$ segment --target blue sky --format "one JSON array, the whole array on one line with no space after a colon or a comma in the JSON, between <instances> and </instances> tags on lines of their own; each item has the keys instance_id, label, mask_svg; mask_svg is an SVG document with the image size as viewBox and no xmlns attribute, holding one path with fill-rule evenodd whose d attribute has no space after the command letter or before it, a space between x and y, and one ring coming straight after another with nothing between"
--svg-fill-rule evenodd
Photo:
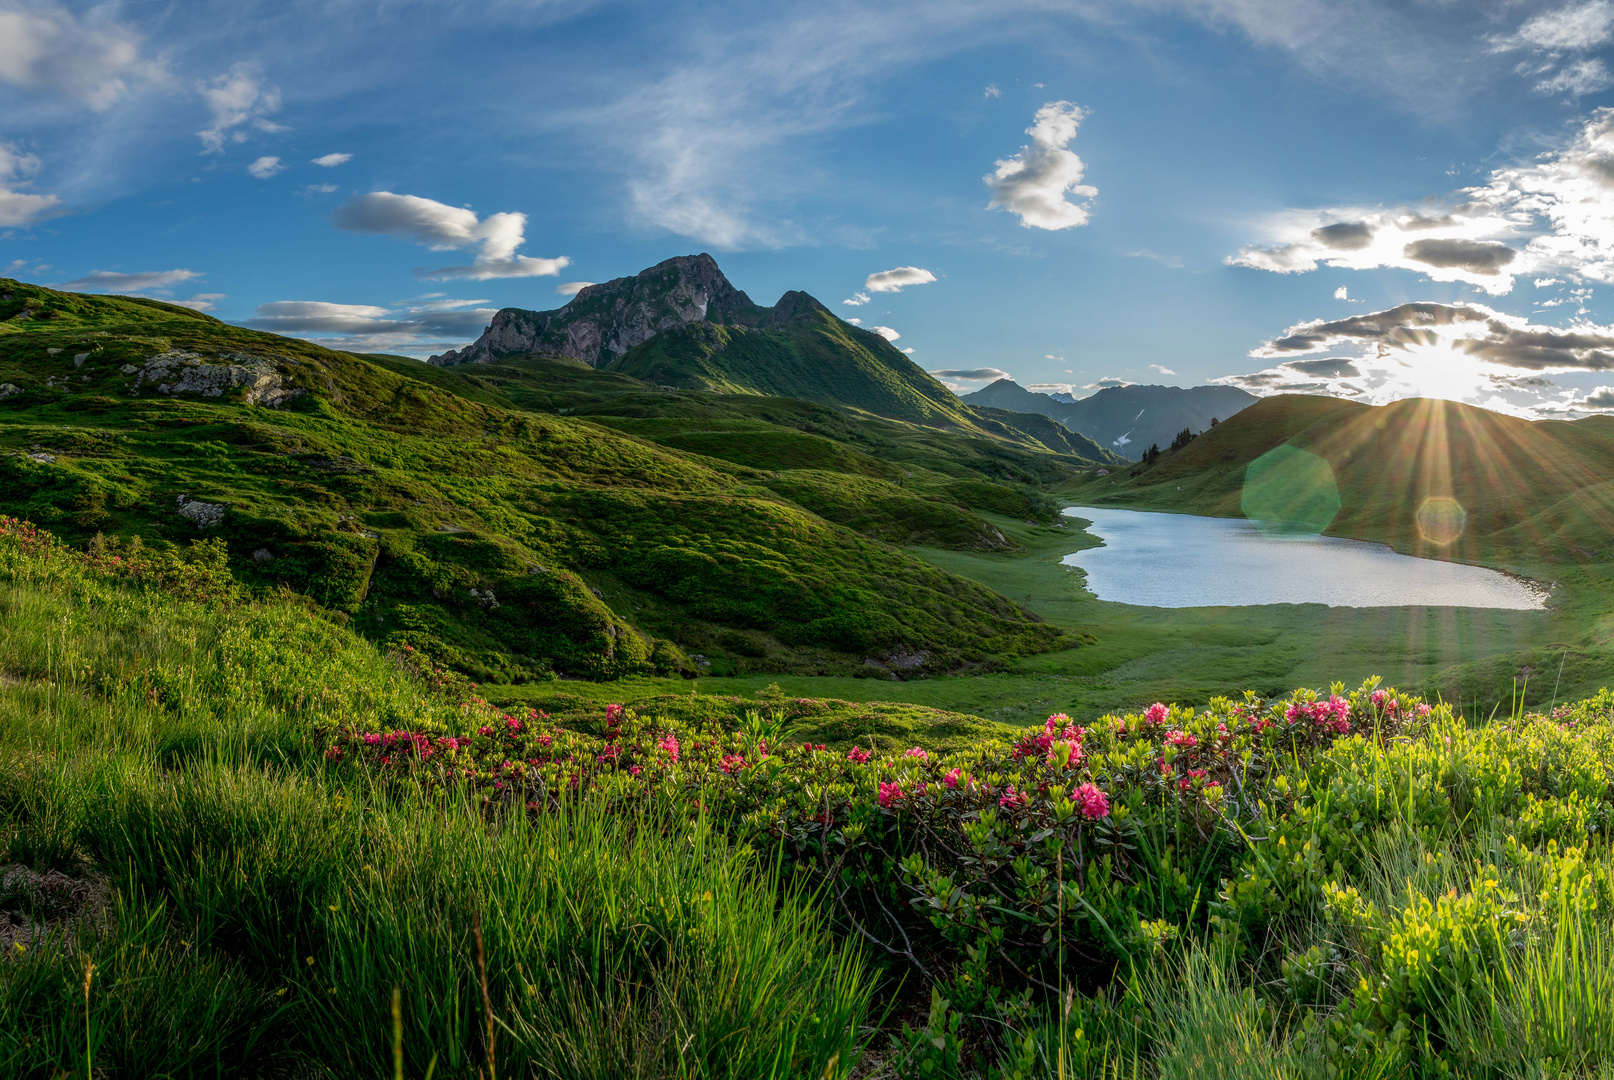
<instances>
[{"instance_id":1,"label":"blue sky","mask_svg":"<svg viewBox=\"0 0 1614 1080\"><path fill-rule=\"evenodd\" d=\"M190 303L228 320L352 347L421 356L472 340L497 307L554 308L565 285L628 275L670 256L705 250L759 303L804 288L845 317L892 330L918 363L963 391L1005 371L1024 384L1085 394L1108 380L1191 385L1222 378L1263 393L1293 390L1379 401L1416 394L1447 396L1536 417L1614 409L1614 111L1614 0L1018 0L855 3L320 1L73 4L0 0L0 274L77 289L139 293Z\"/></svg>"}]
</instances>

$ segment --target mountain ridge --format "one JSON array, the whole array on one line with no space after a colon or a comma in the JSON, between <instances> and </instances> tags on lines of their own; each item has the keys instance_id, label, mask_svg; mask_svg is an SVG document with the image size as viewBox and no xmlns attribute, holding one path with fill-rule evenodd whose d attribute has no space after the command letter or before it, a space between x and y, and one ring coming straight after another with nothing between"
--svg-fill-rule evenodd
<instances>
[{"instance_id":1,"label":"mountain ridge","mask_svg":"<svg viewBox=\"0 0 1614 1080\"><path fill-rule=\"evenodd\" d=\"M1197 433L1209 427L1211 419L1223 420L1260 399L1235 387L1205 385L1188 388L1138 384L1104 388L1086 398L1064 402L1053 396L1025 389L1006 377L961 398L967 404L1044 415L1089 438L1106 449L1136 460L1152 443L1165 447L1185 427Z\"/></svg>"}]
</instances>

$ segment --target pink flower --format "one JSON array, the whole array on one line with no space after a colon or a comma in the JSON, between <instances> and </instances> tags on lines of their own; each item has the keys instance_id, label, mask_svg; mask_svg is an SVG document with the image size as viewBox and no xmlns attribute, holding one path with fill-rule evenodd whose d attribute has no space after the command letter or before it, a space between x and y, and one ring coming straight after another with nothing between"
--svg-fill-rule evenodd
<instances>
[{"instance_id":1,"label":"pink flower","mask_svg":"<svg viewBox=\"0 0 1614 1080\"><path fill-rule=\"evenodd\" d=\"M378 745L381 741L381 737L379 733L369 732L363 736L363 740L366 745Z\"/></svg>"},{"instance_id":2,"label":"pink flower","mask_svg":"<svg viewBox=\"0 0 1614 1080\"><path fill-rule=\"evenodd\" d=\"M621 704L613 703L607 705L606 712L606 719L607 723L614 726L619 721L623 711L623 707Z\"/></svg>"},{"instance_id":3,"label":"pink flower","mask_svg":"<svg viewBox=\"0 0 1614 1080\"><path fill-rule=\"evenodd\" d=\"M923 749L918 747L914 747L905 752L905 757L912 758L916 758L922 761L927 761L929 754Z\"/></svg>"},{"instance_id":4,"label":"pink flower","mask_svg":"<svg viewBox=\"0 0 1614 1080\"><path fill-rule=\"evenodd\" d=\"M669 734L657 743L658 748L666 752L673 763L678 763L680 756L681 748L675 734Z\"/></svg>"},{"instance_id":5,"label":"pink flower","mask_svg":"<svg viewBox=\"0 0 1614 1080\"><path fill-rule=\"evenodd\" d=\"M943 777L946 788L950 790L955 788L958 785L961 772L960 768L955 767Z\"/></svg>"},{"instance_id":6,"label":"pink flower","mask_svg":"<svg viewBox=\"0 0 1614 1080\"><path fill-rule=\"evenodd\" d=\"M727 775L748 767L745 757L739 754L727 754L722 757L719 764L720 770Z\"/></svg>"},{"instance_id":7,"label":"pink flower","mask_svg":"<svg viewBox=\"0 0 1614 1080\"><path fill-rule=\"evenodd\" d=\"M905 796L898 782L882 782L878 784L878 799L880 807L889 807Z\"/></svg>"},{"instance_id":8,"label":"pink flower","mask_svg":"<svg viewBox=\"0 0 1614 1080\"><path fill-rule=\"evenodd\" d=\"M1424 703L1420 703L1417 707L1417 712L1420 717L1429 715L1432 710L1428 704Z\"/></svg>"},{"instance_id":9,"label":"pink flower","mask_svg":"<svg viewBox=\"0 0 1614 1080\"><path fill-rule=\"evenodd\" d=\"M548 748L552 743L552 737L548 734L543 734L538 737L537 741L541 747Z\"/></svg>"},{"instance_id":10,"label":"pink flower","mask_svg":"<svg viewBox=\"0 0 1614 1080\"><path fill-rule=\"evenodd\" d=\"M520 732L524 726L521 721L517 719L506 717L506 728L513 734Z\"/></svg>"},{"instance_id":11,"label":"pink flower","mask_svg":"<svg viewBox=\"0 0 1614 1080\"><path fill-rule=\"evenodd\" d=\"M338 745L331 745L324 753L325 758L334 761L340 761L343 755L343 748Z\"/></svg>"},{"instance_id":12,"label":"pink flower","mask_svg":"<svg viewBox=\"0 0 1614 1080\"><path fill-rule=\"evenodd\" d=\"M638 776L642 771L641 766L634 765L629 768L628 772L633 776Z\"/></svg>"},{"instance_id":13,"label":"pink flower","mask_svg":"<svg viewBox=\"0 0 1614 1080\"><path fill-rule=\"evenodd\" d=\"M490 737L494 735L494 729L490 726L482 726L478 731L479 734L485 737Z\"/></svg>"},{"instance_id":14,"label":"pink flower","mask_svg":"<svg viewBox=\"0 0 1614 1080\"><path fill-rule=\"evenodd\" d=\"M1031 802L1029 795L1017 792L1015 788L1011 783L1004 795L999 798L999 805L1011 809L1027 805Z\"/></svg>"},{"instance_id":15,"label":"pink flower","mask_svg":"<svg viewBox=\"0 0 1614 1080\"><path fill-rule=\"evenodd\" d=\"M1165 741L1183 750L1190 750L1197 746L1198 741L1195 736L1179 730L1172 730L1166 734Z\"/></svg>"},{"instance_id":16,"label":"pink flower","mask_svg":"<svg viewBox=\"0 0 1614 1080\"><path fill-rule=\"evenodd\" d=\"M1095 820L1108 816L1110 812L1110 805L1106 794L1091 783L1084 783L1076 788L1073 794L1073 799L1082 815Z\"/></svg>"},{"instance_id":17,"label":"pink flower","mask_svg":"<svg viewBox=\"0 0 1614 1080\"><path fill-rule=\"evenodd\" d=\"M1145 713L1145 722L1155 725L1160 725L1165 723L1169 717L1169 709L1165 704L1157 702L1148 707Z\"/></svg>"},{"instance_id":18,"label":"pink flower","mask_svg":"<svg viewBox=\"0 0 1614 1080\"><path fill-rule=\"evenodd\" d=\"M855 746L848 751L847 756L848 762L860 764L866 763L872 759L872 751L865 751Z\"/></svg>"}]
</instances>

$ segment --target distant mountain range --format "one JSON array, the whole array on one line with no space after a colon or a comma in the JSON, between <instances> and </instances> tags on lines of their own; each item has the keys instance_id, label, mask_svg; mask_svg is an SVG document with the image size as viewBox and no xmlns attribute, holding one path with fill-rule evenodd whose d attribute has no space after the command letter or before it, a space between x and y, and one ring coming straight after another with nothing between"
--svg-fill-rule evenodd
<instances>
[{"instance_id":1,"label":"distant mountain range","mask_svg":"<svg viewBox=\"0 0 1614 1080\"><path fill-rule=\"evenodd\" d=\"M1047 416L1116 453L1137 460L1152 443L1165 448L1184 427L1198 433L1208 428L1213 418L1225 420L1260 399L1235 387L1209 385L1187 388L1150 385L1134 385L1106 388L1080 401L1067 394L1050 395L1027 390L1006 377L960 399L968 404Z\"/></svg>"}]
</instances>

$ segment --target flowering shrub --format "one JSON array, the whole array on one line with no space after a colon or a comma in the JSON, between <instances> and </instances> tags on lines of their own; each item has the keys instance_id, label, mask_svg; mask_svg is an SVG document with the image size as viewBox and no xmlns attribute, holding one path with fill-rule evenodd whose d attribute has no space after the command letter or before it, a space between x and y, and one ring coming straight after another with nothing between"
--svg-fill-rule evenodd
<instances>
[{"instance_id":1,"label":"flowering shrub","mask_svg":"<svg viewBox=\"0 0 1614 1080\"><path fill-rule=\"evenodd\" d=\"M783 721L750 714L730 724L668 721L611 704L590 723L561 727L537 710L502 712L473 696L463 684L466 734L343 728L328 733L327 758L406 784L467 784L492 810L525 806L531 813L585 795L625 809L652 804L706 814L736 833L777 849L795 870L820 884L849 928L930 974L973 952L1007 979L1042 981L1059 948L1094 961L1153 950L1162 920L1174 926L1196 919L1240 854L1280 771L1352 732L1385 741L1429 712L1417 699L1363 689L1322 697L1303 691L1284 701L1216 699L1203 711L1157 703L1141 713L1103 717L1087 728L1058 713L1013 743L989 742L952 755L915 747L887 754L855 746L844 753L787 739Z\"/></svg>"},{"instance_id":2,"label":"flowering shrub","mask_svg":"<svg viewBox=\"0 0 1614 1080\"><path fill-rule=\"evenodd\" d=\"M0 515L0 575L39 578L91 578L118 579L148 586L202 603L234 600L239 590L229 569L226 544L221 538L193 541L187 549L146 550L136 541L116 551L99 537L88 552L81 552L27 521Z\"/></svg>"}]
</instances>

